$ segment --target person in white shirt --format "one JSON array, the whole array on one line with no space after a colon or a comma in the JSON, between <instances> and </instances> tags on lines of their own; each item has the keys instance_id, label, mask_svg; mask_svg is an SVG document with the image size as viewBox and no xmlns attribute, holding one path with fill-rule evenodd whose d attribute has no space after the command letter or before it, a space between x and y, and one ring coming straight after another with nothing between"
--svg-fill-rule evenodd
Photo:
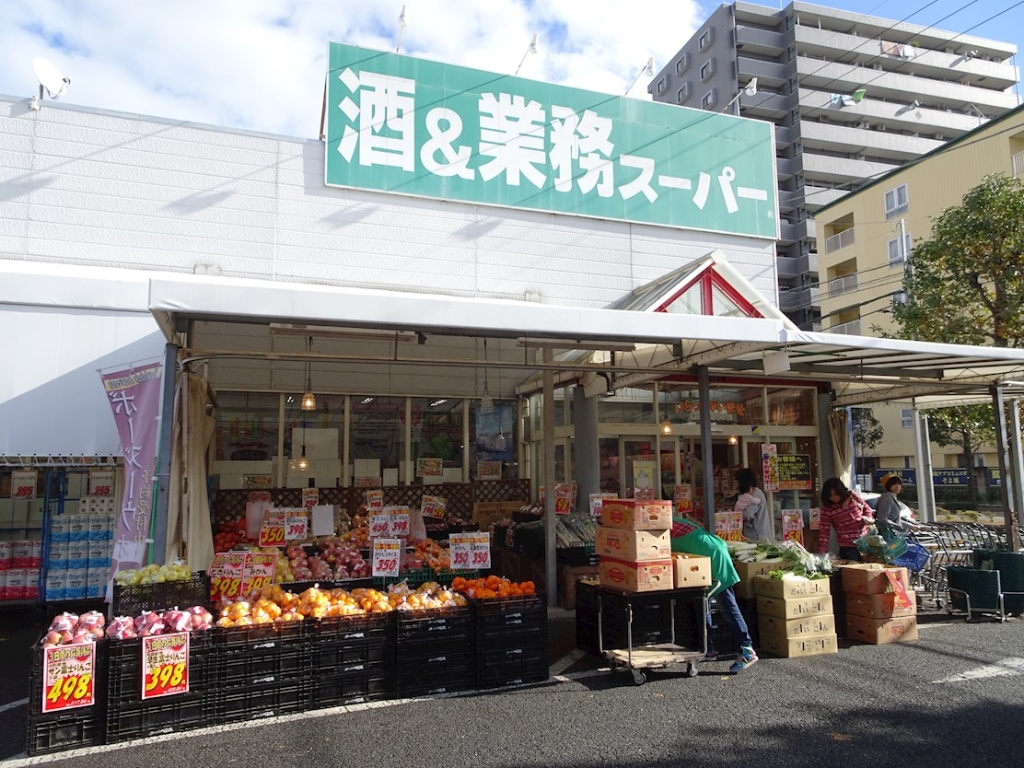
<instances>
[{"instance_id":1,"label":"person in white shirt","mask_svg":"<svg viewBox=\"0 0 1024 768\"><path fill-rule=\"evenodd\" d=\"M742 532L744 537L751 541L766 541L771 539L771 531L767 508L767 500L762 490L757 487L757 477L751 469L744 467L737 471L736 478L739 494L733 510L740 512L742 517Z\"/></svg>"}]
</instances>

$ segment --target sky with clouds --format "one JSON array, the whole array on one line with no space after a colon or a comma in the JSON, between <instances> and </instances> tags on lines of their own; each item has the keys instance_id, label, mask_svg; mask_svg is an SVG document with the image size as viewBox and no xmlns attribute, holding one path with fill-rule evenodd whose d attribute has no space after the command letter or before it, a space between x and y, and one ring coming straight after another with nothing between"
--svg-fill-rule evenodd
<instances>
[{"instance_id":1,"label":"sky with clouds","mask_svg":"<svg viewBox=\"0 0 1024 768\"><path fill-rule=\"evenodd\" d=\"M0 94L29 97L36 88L32 59L43 55L73 80L64 101L81 105L305 137L318 135L328 40L394 51L402 2L391 0L0 0ZM520 64L534 32L540 35L540 52L523 60L521 76L610 93L622 93L653 55L658 69L676 53L719 2L687 0L408 0L402 53L509 74ZM825 4L864 14L873 14L1020 43L1024 32L1024 2L1013 0L915 0L912 4L883 0L828 0ZM629 95L645 99L648 79L644 76Z\"/></svg>"}]
</instances>

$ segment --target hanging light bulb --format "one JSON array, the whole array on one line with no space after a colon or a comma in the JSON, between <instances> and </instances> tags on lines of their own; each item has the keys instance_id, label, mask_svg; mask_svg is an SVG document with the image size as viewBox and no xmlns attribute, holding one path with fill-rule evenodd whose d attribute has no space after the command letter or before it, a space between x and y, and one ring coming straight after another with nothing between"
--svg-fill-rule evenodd
<instances>
[{"instance_id":1,"label":"hanging light bulb","mask_svg":"<svg viewBox=\"0 0 1024 768\"><path fill-rule=\"evenodd\" d=\"M495 441L495 451L503 452L506 448L507 442L502 430Z\"/></svg>"},{"instance_id":2,"label":"hanging light bulb","mask_svg":"<svg viewBox=\"0 0 1024 768\"><path fill-rule=\"evenodd\" d=\"M666 418L661 424L660 430L662 434L667 435L673 435L673 426L671 422Z\"/></svg>"},{"instance_id":3,"label":"hanging light bulb","mask_svg":"<svg viewBox=\"0 0 1024 768\"><path fill-rule=\"evenodd\" d=\"M299 470L304 471L309 468L309 463L305 453L305 447L303 444L301 455L296 465Z\"/></svg>"},{"instance_id":4,"label":"hanging light bulb","mask_svg":"<svg viewBox=\"0 0 1024 768\"><path fill-rule=\"evenodd\" d=\"M487 340L485 337L483 344L484 344L485 358L484 381L484 389L480 404L480 413L486 415L491 414L494 410L494 406L493 399L490 395L488 389L488 378L487 365L488 361L487 346Z\"/></svg>"},{"instance_id":5,"label":"hanging light bulb","mask_svg":"<svg viewBox=\"0 0 1024 768\"><path fill-rule=\"evenodd\" d=\"M316 411L316 399L311 386L311 367L308 361L306 363L306 376L307 382L306 390L302 397L300 407L302 411ZM307 352L311 351L312 337L307 342Z\"/></svg>"}]
</instances>

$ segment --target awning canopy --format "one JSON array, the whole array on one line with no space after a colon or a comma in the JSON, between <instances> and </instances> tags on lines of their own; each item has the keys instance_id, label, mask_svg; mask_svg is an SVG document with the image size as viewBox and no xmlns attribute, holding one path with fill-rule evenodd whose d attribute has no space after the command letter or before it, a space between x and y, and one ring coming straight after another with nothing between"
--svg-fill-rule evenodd
<instances>
[{"instance_id":1,"label":"awning canopy","mask_svg":"<svg viewBox=\"0 0 1024 768\"><path fill-rule=\"evenodd\" d=\"M149 307L169 340L195 320L267 326L280 323L339 328L431 333L457 337L532 339L538 345L567 350L579 348L606 349L582 360L573 355L555 364L562 372L561 380L605 370L644 378L693 373L698 365L707 365L712 376L774 376L834 384L838 406L943 395L942 404L952 404L950 396L984 398L994 384L1003 384L1009 397L1024 393L1024 350L920 342L800 331L777 319L702 316L557 306L517 301L185 275L153 277L149 287ZM522 367L541 369L541 364L523 363ZM606 351L625 343L625 351ZM397 349L391 363L402 362ZM485 360L468 361L485 367Z\"/></svg>"}]
</instances>

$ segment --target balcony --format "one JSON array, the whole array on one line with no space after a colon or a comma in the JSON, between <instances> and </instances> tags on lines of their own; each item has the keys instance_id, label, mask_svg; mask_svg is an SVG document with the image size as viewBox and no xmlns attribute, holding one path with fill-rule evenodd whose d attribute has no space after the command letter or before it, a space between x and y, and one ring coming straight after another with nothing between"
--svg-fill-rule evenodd
<instances>
[{"instance_id":1,"label":"balcony","mask_svg":"<svg viewBox=\"0 0 1024 768\"><path fill-rule=\"evenodd\" d=\"M780 231L780 242L785 243L792 243L807 239L816 239L816 233L815 222L811 219L805 219L804 221L793 223L781 222Z\"/></svg>"},{"instance_id":2,"label":"balcony","mask_svg":"<svg viewBox=\"0 0 1024 768\"><path fill-rule=\"evenodd\" d=\"M818 209L835 201L848 194L851 191L847 189L835 189L808 184L804 187L803 196L803 202L808 211L812 213Z\"/></svg>"},{"instance_id":3,"label":"balcony","mask_svg":"<svg viewBox=\"0 0 1024 768\"><path fill-rule=\"evenodd\" d=\"M804 287L779 291L780 309L785 312L792 312L809 309L820 304L820 291L818 287Z\"/></svg>"},{"instance_id":4,"label":"balcony","mask_svg":"<svg viewBox=\"0 0 1024 768\"><path fill-rule=\"evenodd\" d=\"M829 254L854 243L854 228L850 228L825 239L825 254Z\"/></svg>"},{"instance_id":5,"label":"balcony","mask_svg":"<svg viewBox=\"0 0 1024 768\"><path fill-rule=\"evenodd\" d=\"M812 182L817 180L833 183L844 183L856 182L882 175L900 166L900 163L886 163L863 159L836 157L808 152L804 152L802 156L802 162L804 173L808 180Z\"/></svg>"},{"instance_id":6,"label":"balcony","mask_svg":"<svg viewBox=\"0 0 1024 768\"><path fill-rule=\"evenodd\" d=\"M858 290L858 275L855 273L828 281L827 286L827 293L829 298L835 298L841 295Z\"/></svg>"},{"instance_id":7,"label":"balcony","mask_svg":"<svg viewBox=\"0 0 1024 768\"><path fill-rule=\"evenodd\" d=\"M738 22L736 29L736 46L737 50L756 52L763 55L778 55L787 47L785 33L749 26L744 26L742 22Z\"/></svg>"},{"instance_id":8,"label":"balcony","mask_svg":"<svg viewBox=\"0 0 1024 768\"><path fill-rule=\"evenodd\" d=\"M741 77L745 76L758 78L759 83L769 87L781 87L786 84L792 71L792 67L786 64L738 56L738 71Z\"/></svg>"},{"instance_id":9,"label":"balcony","mask_svg":"<svg viewBox=\"0 0 1024 768\"><path fill-rule=\"evenodd\" d=\"M884 124L887 129L918 132L923 135L938 132L946 133L945 139L950 139L978 127L980 121L977 115L925 106L912 109L905 104L914 97L905 94L893 101L883 101L873 92L861 102L852 107L831 106L829 91L800 88L799 99L801 109L806 112L814 111L815 116L823 116L836 123L843 123L849 126L865 120L875 124Z\"/></svg>"},{"instance_id":10,"label":"balcony","mask_svg":"<svg viewBox=\"0 0 1024 768\"><path fill-rule=\"evenodd\" d=\"M836 325L834 325L827 329L827 332L846 335L861 335L861 319L851 321Z\"/></svg>"},{"instance_id":11,"label":"balcony","mask_svg":"<svg viewBox=\"0 0 1024 768\"><path fill-rule=\"evenodd\" d=\"M944 141L927 138L903 135L896 131L886 130L886 124L865 119L854 123L802 121L799 127L805 152L819 149L838 152L848 152L850 147L860 147L874 157L905 161L918 157L942 146Z\"/></svg>"}]
</instances>

